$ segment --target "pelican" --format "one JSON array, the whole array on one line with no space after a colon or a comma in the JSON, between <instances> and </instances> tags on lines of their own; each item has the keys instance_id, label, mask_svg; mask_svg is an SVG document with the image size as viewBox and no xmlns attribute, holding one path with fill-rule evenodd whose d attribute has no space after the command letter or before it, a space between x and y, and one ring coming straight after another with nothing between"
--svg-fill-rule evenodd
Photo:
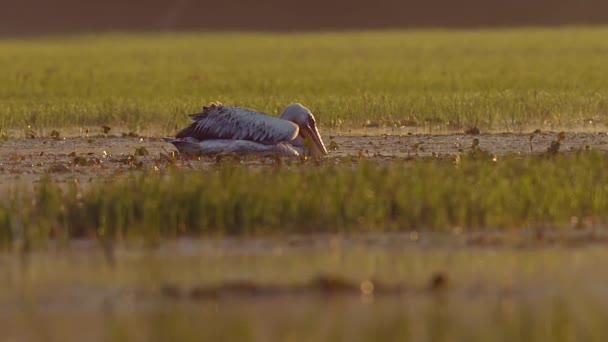
<instances>
[{"instance_id":1,"label":"pelican","mask_svg":"<svg viewBox=\"0 0 608 342\"><path fill-rule=\"evenodd\" d=\"M246 154L271 154L285 156L299 156L307 154L314 156L322 156L328 153L316 126L316 121L310 110L298 103L294 103L287 106L278 118L273 116L246 108L216 104L212 104L208 107L204 107L202 112L190 115L192 122L176 134L175 138L163 138L164 141L171 143L183 154L203 155L223 153Z\"/></svg>"}]
</instances>

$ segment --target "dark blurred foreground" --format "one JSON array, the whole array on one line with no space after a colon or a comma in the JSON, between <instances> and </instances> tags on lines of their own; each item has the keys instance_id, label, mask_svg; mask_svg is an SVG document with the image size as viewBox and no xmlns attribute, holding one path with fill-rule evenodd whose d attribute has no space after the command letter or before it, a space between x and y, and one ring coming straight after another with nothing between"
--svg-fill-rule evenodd
<instances>
[{"instance_id":1,"label":"dark blurred foreground","mask_svg":"<svg viewBox=\"0 0 608 342\"><path fill-rule=\"evenodd\" d=\"M336 0L171 0L0 0L0 34L29 34L92 31L131 30L154 31L178 30L297 30L438 27L540 26L579 24L599 24L608 23L608 1L604 0L439 0Z\"/></svg>"}]
</instances>

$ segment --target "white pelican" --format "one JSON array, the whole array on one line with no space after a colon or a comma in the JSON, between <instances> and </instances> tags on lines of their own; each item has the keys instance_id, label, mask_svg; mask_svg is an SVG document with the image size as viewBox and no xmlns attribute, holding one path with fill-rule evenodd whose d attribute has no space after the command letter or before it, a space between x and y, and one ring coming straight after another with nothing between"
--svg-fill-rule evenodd
<instances>
[{"instance_id":1,"label":"white pelican","mask_svg":"<svg viewBox=\"0 0 608 342\"><path fill-rule=\"evenodd\" d=\"M181 153L199 155L225 153L248 154L274 154L288 156L299 156L305 154L309 154L313 156L322 156L328 153L316 126L315 118L307 108L298 103L294 103L287 106L279 117L272 116L253 110L245 108L212 104L208 107L204 107L202 112L190 115L192 123L177 133L175 138L163 138L163 140L172 143Z\"/></svg>"}]
</instances>

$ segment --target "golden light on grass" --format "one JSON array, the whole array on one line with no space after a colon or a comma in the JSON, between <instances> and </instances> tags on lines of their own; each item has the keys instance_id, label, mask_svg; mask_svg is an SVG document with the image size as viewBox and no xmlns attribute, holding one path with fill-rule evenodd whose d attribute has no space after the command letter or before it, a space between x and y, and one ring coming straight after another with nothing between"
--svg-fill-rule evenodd
<instances>
[{"instance_id":1,"label":"golden light on grass","mask_svg":"<svg viewBox=\"0 0 608 342\"><path fill-rule=\"evenodd\" d=\"M187 120L183 114L196 112L203 105L218 98L224 103L245 106L272 113L294 98L311 108L318 117L321 128L349 129L366 126L395 127L405 122L431 130L447 129L459 132L470 127L477 127L483 132L493 129L512 131L531 126L580 125L601 129L604 121L600 114L607 112L608 62L604 55L608 31L606 27L583 28L570 27L550 30L538 29L394 31L289 34L217 33L110 34L73 36L31 37L26 40L3 39L0 44L0 70L0 120L3 130L31 127L20 135L37 136L40 129L47 127L101 127L100 133L109 134L111 126L156 127L169 133ZM276 46L281 46L281 54L274 53ZM213 46L213 54L208 53L208 46Z\"/></svg>"},{"instance_id":2,"label":"golden light on grass","mask_svg":"<svg viewBox=\"0 0 608 342\"><path fill-rule=\"evenodd\" d=\"M254 169L229 161L221 162L210 169L188 171L183 169L161 168L157 173L151 170L124 176L113 182L100 184L70 183L69 190L46 179L39 183L31 195L28 190L16 190L0 209L0 225L7 233L0 238L12 240L15 236L11 222L24 222L24 229L32 231L27 236L45 241L50 237L48 227L60 227L74 236L149 238L225 234L234 235L319 232L328 233L398 230L404 232L410 241L419 241L425 231L449 231L464 232L470 229L501 229L533 225L564 227L572 226L572 216L579 217L579 228L608 221L608 188L598 185L608 183L608 158L601 152L586 151L572 154L558 154L551 158L505 156L495 162L485 157L461 155L459 166L451 163L451 157L422 159L415 161L396 159L387 164L364 160L343 168L337 168L332 161L320 162L314 166L308 163L293 163L288 167L276 169L271 165ZM336 257L340 257L343 248L341 239L331 236L327 242L327 249ZM124 161L139 169L140 162L127 156ZM36 198L36 202L13 202L28 195Z\"/></svg>"}]
</instances>

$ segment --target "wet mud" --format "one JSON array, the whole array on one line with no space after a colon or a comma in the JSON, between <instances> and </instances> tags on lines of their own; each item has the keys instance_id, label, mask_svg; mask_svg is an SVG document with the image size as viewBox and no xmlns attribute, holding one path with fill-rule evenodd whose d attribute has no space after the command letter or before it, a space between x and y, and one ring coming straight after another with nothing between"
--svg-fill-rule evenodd
<instances>
[{"instance_id":1,"label":"wet mud","mask_svg":"<svg viewBox=\"0 0 608 342\"><path fill-rule=\"evenodd\" d=\"M95 137L40 138L17 138L0 141L0 188L13 184L36 182L45 177L57 182L73 181L83 183L106 179L132 172L161 171L172 166L192 168L204 168L221 160L216 156L197 158L180 159L172 145L162 141L160 137L138 137L99 136ZM462 154L476 148L498 157L508 154L531 155L545 153L557 138L558 132L480 134L476 135L456 134L400 134L376 132L371 134L353 134L345 133L324 135L325 143L330 150L328 160L353 156L370 159L380 162L389 162L403 158L442 157ZM608 150L608 133L566 133L559 147L559 151L567 153L573 151L590 149L604 151ZM243 165L256 166L277 162L271 157L248 157L236 159ZM179 160L178 164L173 162Z\"/></svg>"}]
</instances>

